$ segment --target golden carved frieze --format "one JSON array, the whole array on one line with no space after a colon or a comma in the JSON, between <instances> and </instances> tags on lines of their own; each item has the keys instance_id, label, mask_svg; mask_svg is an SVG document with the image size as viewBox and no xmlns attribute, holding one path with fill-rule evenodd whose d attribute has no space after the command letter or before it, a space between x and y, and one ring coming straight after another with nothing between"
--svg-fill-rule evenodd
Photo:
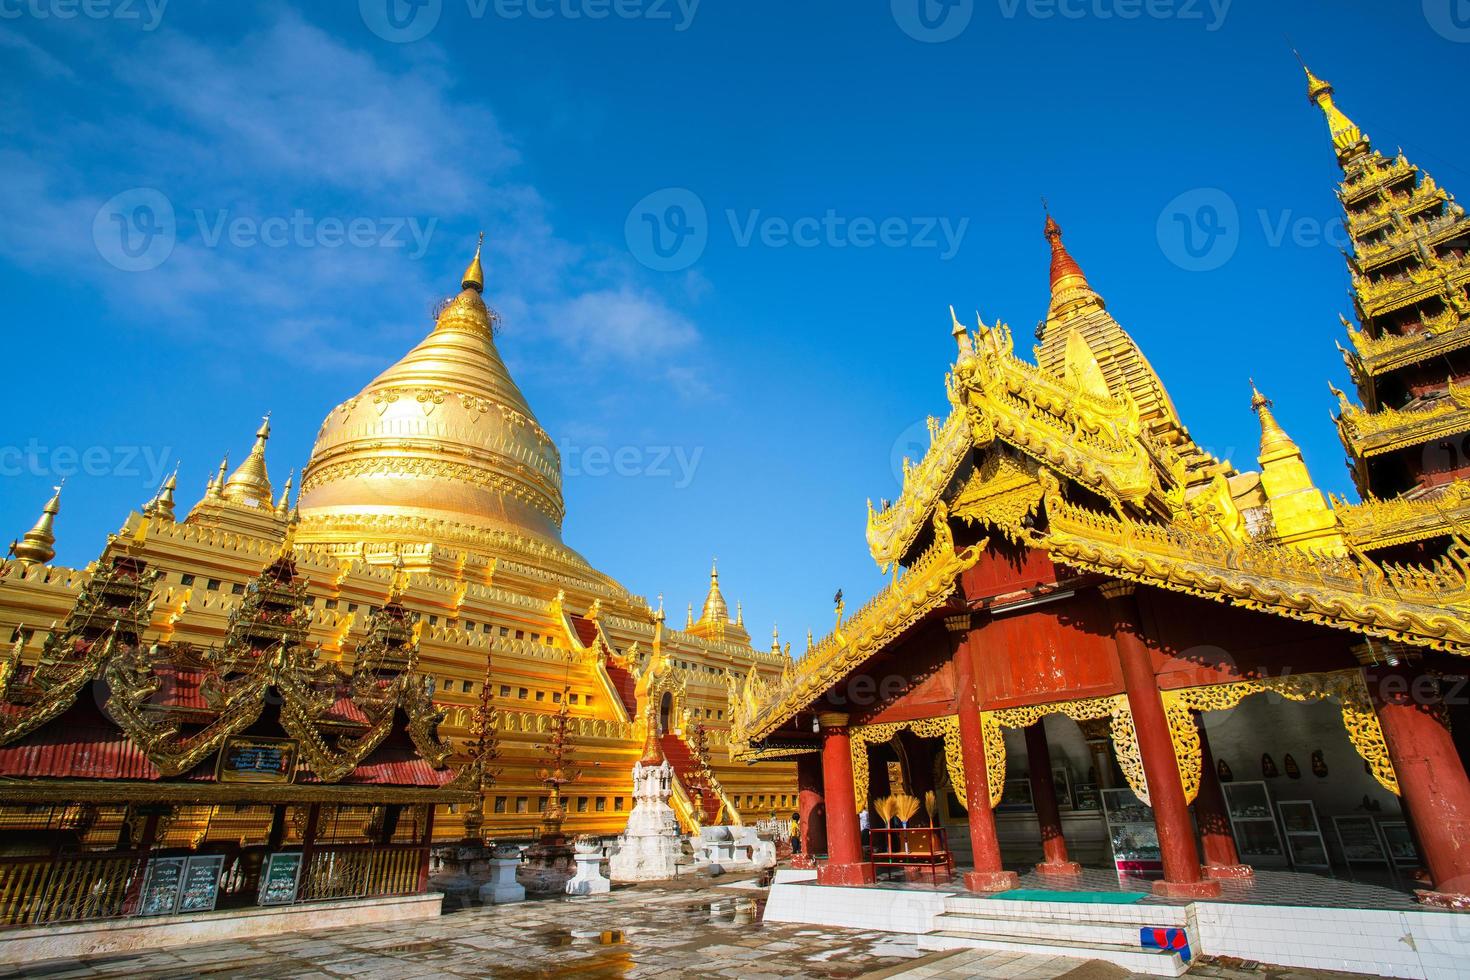
<instances>
[{"instance_id":1,"label":"golden carved frieze","mask_svg":"<svg viewBox=\"0 0 1470 980\"><path fill-rule=\"evenodd\" d=\"M1381 409L1373 413L1349 404L1342 411L1337 422L1344 444L1352 455L1359 458L1370 457L1421 444L1470 430L1470 387L1450 383L1445 397L1425 407L1414 409Z\"/></svg>"},{"instance_id":2,"label":"golden carved frieze","mask_svg":"<svg viewBox=\"0 0 1470 980\"><path fill-rule=\"evenodd\" d=\"M1385 788L1397 795L1400 791L1397 775L1391 762L1382 729L1361 669L1324 673L1290 675L1161 692L1183 778L1197 790L1200 777L1201 755L1199 738L1192 711L1229 710L1251 695L1268 692L1297 703L1335 699L1340 705L1345 729L1355 749L1367 764L1375 779Z\"/></svg>"}]
</instances>

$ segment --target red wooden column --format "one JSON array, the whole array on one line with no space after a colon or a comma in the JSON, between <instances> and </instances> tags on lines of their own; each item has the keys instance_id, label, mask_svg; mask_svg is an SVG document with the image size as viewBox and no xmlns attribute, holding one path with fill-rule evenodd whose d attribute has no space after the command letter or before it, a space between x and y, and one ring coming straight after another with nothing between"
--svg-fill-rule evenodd
<instances>
[{"instance_id":1,"label":"red wooden column","mask_svg":"<svg viewBox=\"0 0 1470 980\"><path fill-rule=\"evenodd\" d=\"M1254 877L1253 868L1240 862L1223 792L1202 717L1196 712L1195 720L1201 743L1201 775L1200 786L1194 806L1196 819L1199 826L1206 876L1215 879L1249 879Z\"/></svg>"},{"instance_id":2,"label":"red wooden column","mask_svg":"<svg viewBox=\"0 0 1470 980\"><path fill-rule=\"evenodd\" d=\"M1004 869L991 805L984 740L977 694L977 678L972 647L972 616L967 614L945 618L946 626L955 645L954 660L968 822L975 869L963 875L967 890L979 892L1002 891L1018 887L1019 875Z\"/></svg>"},{"instance_id":3,"label":"red wooden column","mask_svg":"<svg viewBox=\"0 0 1470 980\"><path fill-rule=\"evenodd\" d=\"M420 844L419 864L417 878L417 893L423 893L427 891L429 878L431 856L433 841L433 831L435 812L435 804L429 803L424 805L426 811L424 819L424 829Z\"/></svg>"},{"instance_id":4,"label":"red wooden column","mask_svg":"<svg viewBox=\"0 0 1470 980\"><path fill-rule=\"evenodd\" d=\"M1437 678L1411 665L1416 656L1410 650L1378 648L1376 653L1381 662L1367 668L1365 673L1403 799L1433 885L1433 891L1418 891L1421 903L1470 912L1470 783L1447 726Z\"/></svg>"},{"instance_id":5,"label":"red wooden column","mask_svg":"<svg viewBox=\"0 0 1470 980\"><path fill-rule=\"evenodd\" d=\"M1038 721L1024 729L1027 748L1034 808L1037 814L1043 849L1044 861L1035 867L1040 874L1073 875L1082 873L1080 864L1069 859L1052 772L1051 759L1043 721Z\"/></svg>"},{"instance_id":6,"label":"red wooden column","mask_svg":"<svg viewBox=\"0 0 1470 980\"><path fill-rule=\"evenodd\" d=\"M1203 898L1221 895L1220 882L1204 878L1177 761L1150 654L1140 630L1133 584L1124 582L1109 582L1100 587L1114 619L1114 637L1136 734L1157 831L1164 868L1164 880L1153 883L1154 893L1170 898Z\"/></svg>"},{"instance_id":7,"label":"red wooden column","mask_svg":"<svg viewBox=\"0 0 1470 980\"><path fill-rule=\"evenodd\" d=\"M798 802L799 826L801 853L793 858L793 867L816 868L816 856L827 852L826 815L822 779L822 755L813 753L797 756Z\"/></svg>"},{"instance_id":8,"label":"red wooden column","mask_svg":"<svg viewBox=\"0 0 1470 980\"><path fill-rule=\"evenodd\" d=\"M823 740L822 757L823 785L827 806L828 860L818 866L818 883L825 885L855 885L872 884L876 879L875 866L864 860L856 802L851 757L851 744L847 729L848 715L841 713L830 712L817 715Z\"/></svg>"}]
</instances>

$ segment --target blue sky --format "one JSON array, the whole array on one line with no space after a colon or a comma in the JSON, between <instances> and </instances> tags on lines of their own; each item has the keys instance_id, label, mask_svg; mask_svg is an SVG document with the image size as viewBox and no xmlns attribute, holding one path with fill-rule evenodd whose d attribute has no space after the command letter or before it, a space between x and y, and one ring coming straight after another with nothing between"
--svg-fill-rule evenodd
<instances>
[{"instance_id":1,"label":"blue sky","mask_svg":"<svg viewBox=\"0 0 1470 980\"><path fill-rule=\"evenodd\" d=\"M1400 145L1451 190L1470 186L1465 127L1455 125L1470 41L1465 0L1235 0L929 0L922 20L915 0L773 2L702 0L392 0L287 6L175 0L0 0L0 270L10 394L0 437L0 528L9 539L29 526L57 477L69 473L57 560L85 564L176 458L181 462L181 504L192 504L225 451L239 461L263 412L273 411L272 477L305 464L320 419L424 335L432 302L453 291L479 228L488 233L487 297L506 318L500 348L568 466L566 540L604 570L674 611L701 600L712 555L759 643L776 620L799 652L806 628L827 629L834 589L861 600L882 584L863 543L865 501L896 494L899 459L923 452L925 415L946 410L942 381L952 353L947 306L1012 323L1022 352L1048 295L1040 199L1046 196L1093 283L1156 365L1198 441L1250 469L1258 436L1246 378L1268 391L1324 489L1349 492L1326 381L1345 382L1333 343L1347 305L1331 149L1285 38L1293 40L1381 149ZM126 252L111 214L139 216L151 208Z\"/></svg>"}]
</instances>

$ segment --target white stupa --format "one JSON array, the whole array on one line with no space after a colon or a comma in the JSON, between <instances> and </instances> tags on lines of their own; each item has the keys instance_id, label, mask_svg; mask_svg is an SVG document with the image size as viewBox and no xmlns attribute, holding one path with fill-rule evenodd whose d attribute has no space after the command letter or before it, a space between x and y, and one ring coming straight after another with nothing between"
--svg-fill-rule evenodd
<instances>
[{"instance_id":1,"label":"white stupa","mask_svg":"<svg viewBox=\"0 0 1470 980\"><path fill-rule=\"evenodd\" d=\"M669 803L672 790L673 770L659 746L656 721L650 713L644 752L634 768L634 806L616 852L610 859L610 877L616 881L643 881L672 879L675 875L675 865L681 849L681 838L675 814Z\"/></svg>"}]
</instances>

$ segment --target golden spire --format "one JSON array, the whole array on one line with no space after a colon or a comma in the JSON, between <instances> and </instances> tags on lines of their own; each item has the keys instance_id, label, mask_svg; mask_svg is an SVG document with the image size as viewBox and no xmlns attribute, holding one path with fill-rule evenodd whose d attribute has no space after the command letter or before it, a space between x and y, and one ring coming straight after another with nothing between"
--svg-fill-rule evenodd
<instances>
[{"instance_id":1,"label":"golden spire","mask_svg":"<svg viewBox=\"0 0 1470 980\"><path fill-rule=\"evenodd\" d=\"M1273 402L1259 391L1252 378L1251 383L1252 390L1252 407L1259 418L1262 430L1260 454L1266 456L1279 451L1297 450L1297 446L1276 420L1272 411Z\"/></svg>"},{"instance_id":2,"label":"golden spire","mask_svg":"<svg viewBox=\"0 0 1470 980\"><path fill-rule=\"evenodd\" d=\"M1358 126L1335 105L1334 96L1335 90L1332 84L1317 77L1297 54L1308 81L1308 100L1319 107L1325 116L1339 162L1345 164L1370 148L1369 140Z\"/></svg>"},{"instance_id":3,"label":"golden spire","mask_svg":"<svg viewBox=\"0 0 1470 980\"><path fill-rule=\"evenodd\" d=\"M710 577L710 586L699 621L701 623L725 623L730 620L728 606L719 588L717 562L712 562Z\"/></svg>"},{"instance_id":4,"label":"golden spire","mask_svg":"<svg viewBox=\"0 0 1470 980\"><path fill-rule=\"evenodd\" d=\"M1048 211L1044 228L1044 236L1051 246L1052 256L1050 269L1051 311L1053 315L1096 304L1100 309L1105 306L1101 298L1092 289L1080 266L1065 247L1061 227Z\"/></svg>"},{"instance_id":5,"label":"golden spire","mask_svg":"<svg viewBox=\"0 0 1470 980\"><path fill-rule=\"evenodd\" d=\"M741 601L737 601L736 625L743 626L743 604Z\"/></svg>"},{"instance_id":6,"label":"golden spire","mask_svg":"<svg viewBox=\"0 0 1470 980\"><path fill-rule=\"evenodd\" d=\"M246 459L223 486L223 496L230 501L256 507L269 507L272 497L272 490L267 473L265 455L266 444L270 435L270 415L268 412L256 433L256 441Z\"/></svg>"},{"instance_id":7,"label":"golden spire","mask_svg":"<svg viewBox=\"0 0 1470 980\"><path fill-rule=\"evenodd\" d=\"M686 630L694 625L694 619L693 615L692 602L688 604L686 616Z\"/></svg>"},{"instance_id":8,"label":"golden spire","mask_svg":"<svg viewBox=\"0 0 1470 980\"><path fill-rule=\"evenodd\" d=\"M294 468L289 474L279 501L276 506L275 511L278 517L287 518L290 513L290 496L294 481Z\"/></svg>"},{"instance_id":9,"label":"golden spire","mask_svg":"<svg viewBox=\"0 0 1470 980\"><path fill-rule=\"evenodd\" d=\"M177 472L178 468L177 463L175 469L164 482L155 496L143 509L143 513L148 516L159 517L172 522L175 518L175 491L177 487Z\"/></svg>"},{"instance_id":10,"label":"golden spire","mask_svg":"<svg viewBox=\"0 0 1470 980\"><path fill-rule=\"evenodd\" d=\"M477 246L473 257L466 269L462 278L462 289L471 289L483 294L484 284L484 275L481 260L481 254L484 238L483 230L479 235Z\"/></svg>"},{"instance_id":11,"label":"golden spire","mask_svg":"<svg viewBox=\"0 0 1470 980\"><path fill-rule=\"evenodd\" d=\"M1337 519L1320 490L1314 484L1299 448L1273 416L1271 400L1261 393L1252 380L1252 406L1261 420L1262 436L1259 460L1261 467L1261 488L1266 497L1276 538L1283 544L1316 553L1346 554L1346 546Z\"/></svg>"},{"instance_id":12,"label":"golden spire","mask_svg":"<svg viewBox=\"0 0 1470 980\"><path fill-rule=\"evenodd\" d=\"M771 649L773 653L781 653L780 641L780 637L778 625L773 623L773 631L772 635L773 639Z\"/></svg>"},{"instance_id":13,"label":"golden spire","mask_svg":"<svg viewBox=\"0 0 1470 980\"><path fill-rule=\"evenodd\" d=\"M665 757L660 745L658 737L658 725L653 702L650 700L646 712L646 734L644 748L639 763L645 767L656 767L665 764Z\"/></svg>"},{"instance_id":14,"label":"golden spire","mask_svg":"<svg viewBox=\"0 0 1470 980\"><path fill-rule=\"evenodd\" d=\"M216 477L207 485L206 497L218 497L222 496L226 480L226 475L228 468L228 453L225 454L220 463Z\"/></svg>"},{"instance_id":15,"label":"golden spire","mask_svg":"<svg viewBox=\"0 0 1470 980\"><path fill-rule=\"evenodd\" d=\"M52 496L44 506L41 515L31 529L18 541L13 541L10 547L10 553L15 559L28 566L34 564L45 564L55 557L54 519L59 512L62 485L57 485Z\"/></svg>"}]
</instances>

